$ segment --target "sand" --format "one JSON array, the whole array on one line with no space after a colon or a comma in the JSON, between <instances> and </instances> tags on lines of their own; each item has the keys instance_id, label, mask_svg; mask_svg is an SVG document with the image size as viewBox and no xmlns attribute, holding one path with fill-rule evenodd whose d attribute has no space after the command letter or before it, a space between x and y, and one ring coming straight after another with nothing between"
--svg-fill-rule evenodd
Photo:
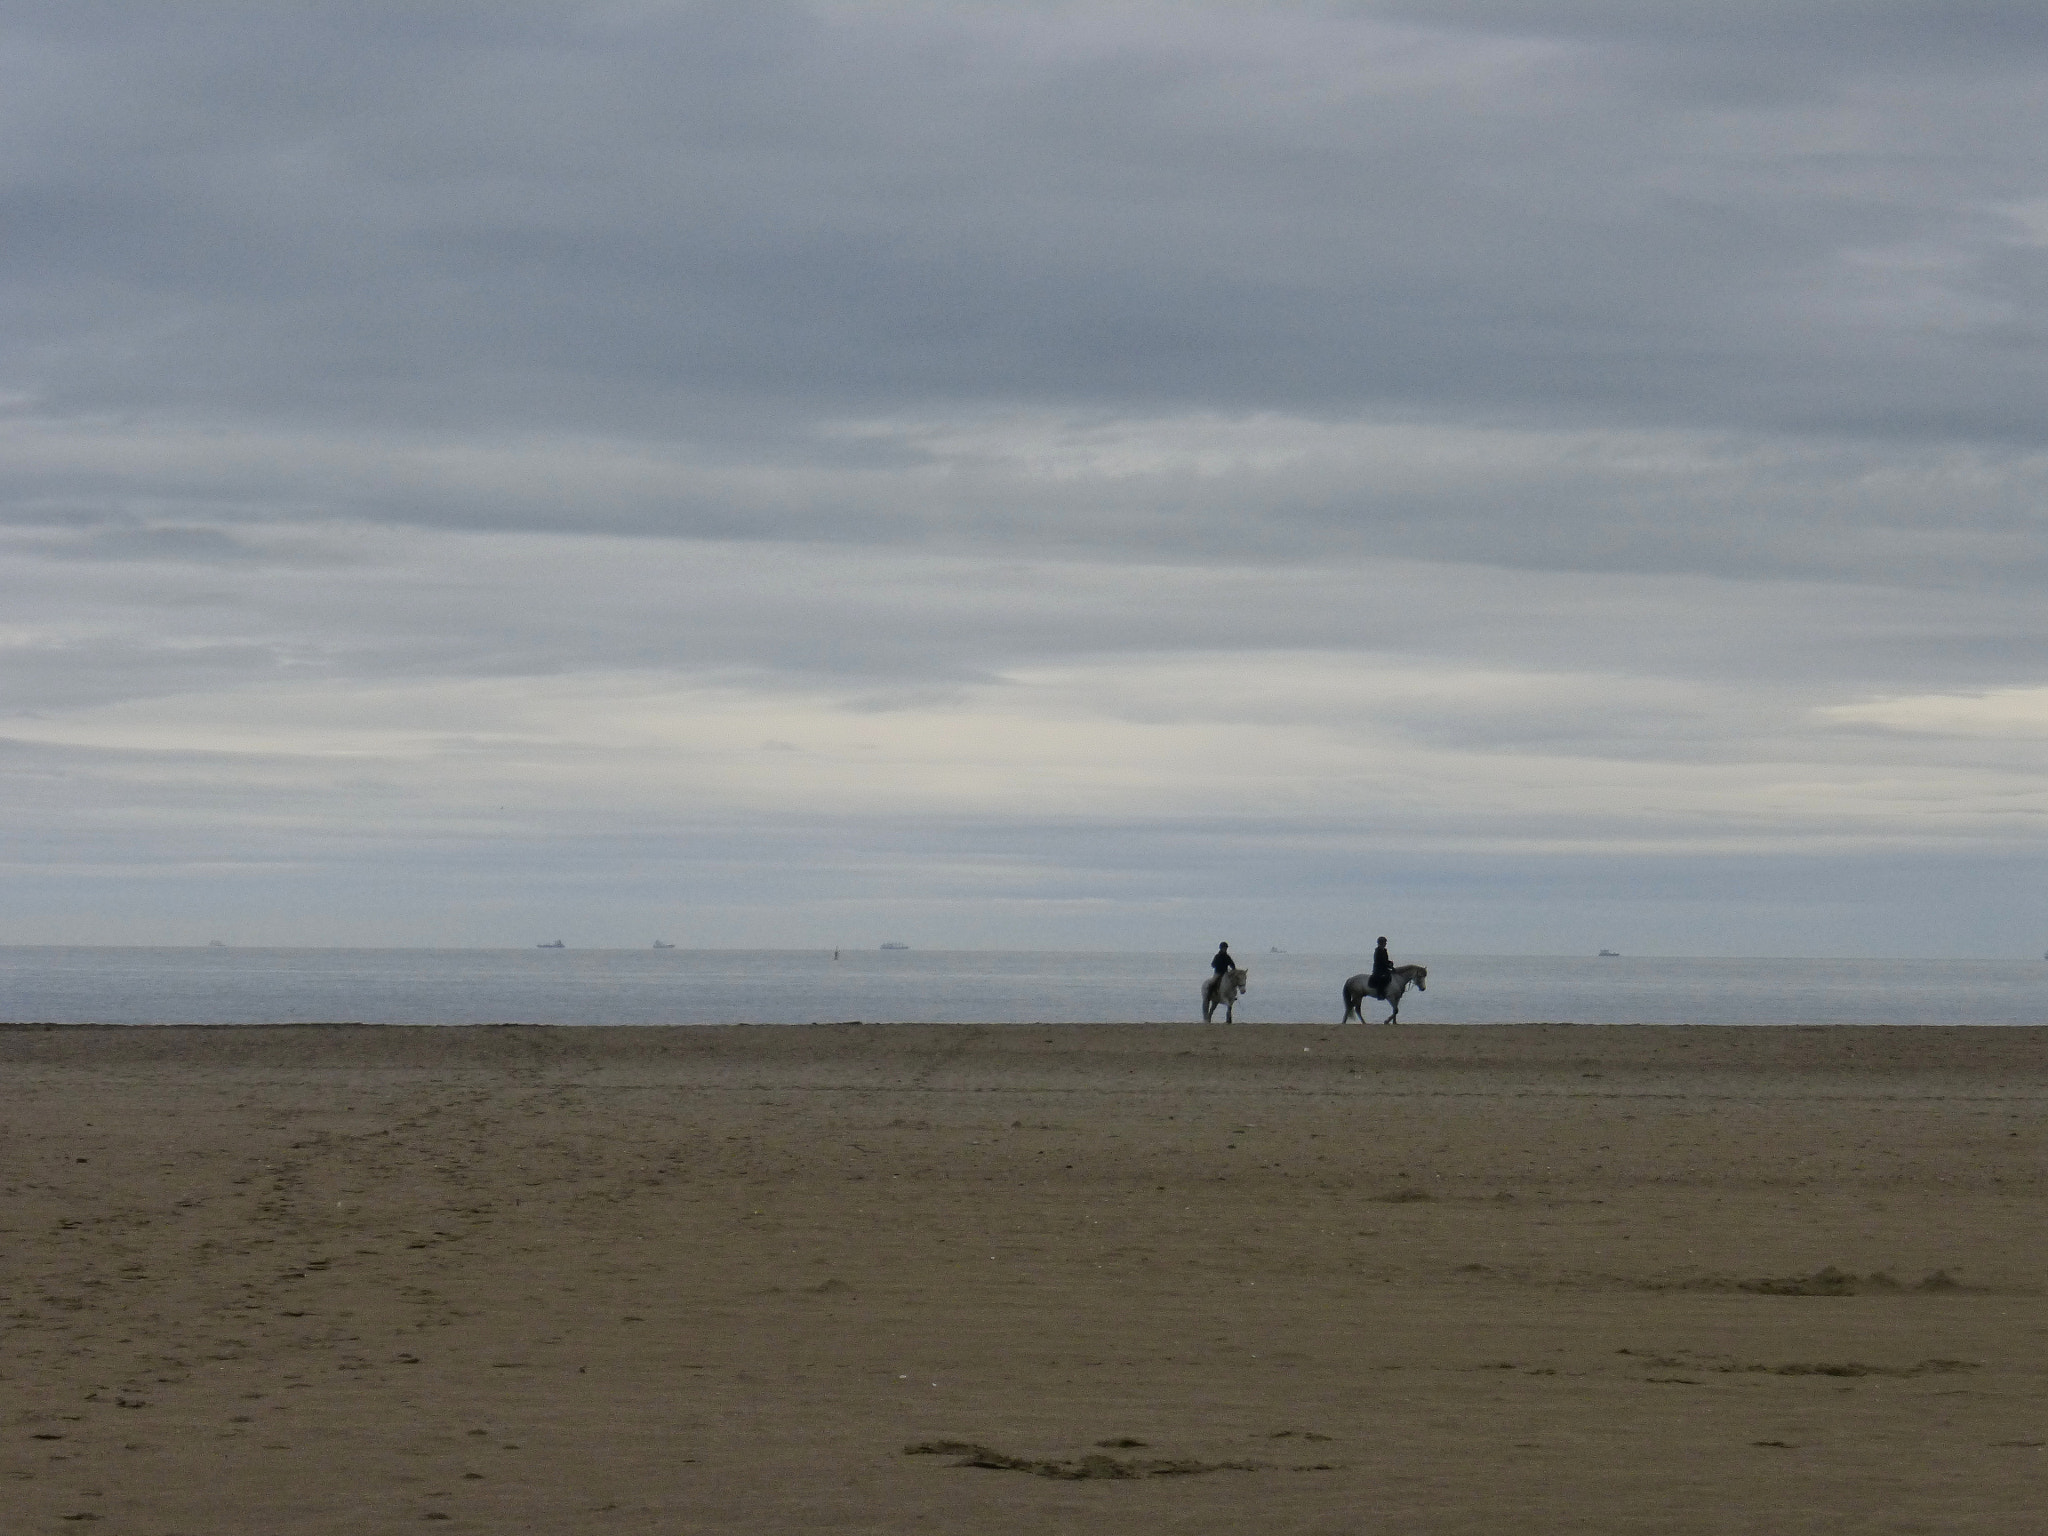
<instances>
[{"instance_id":1,"label":"sand","mask_svg":"<svg viewBox=\"0 0 2048 1536\"><path fill-rule=\"evenodd\" d=\"M2048 1527L2047 1030L1202 1026L661 1029L0 1029L0 1529L12 1532L548 1532L2038 1532Z\"/></svg>"}]
</instances>

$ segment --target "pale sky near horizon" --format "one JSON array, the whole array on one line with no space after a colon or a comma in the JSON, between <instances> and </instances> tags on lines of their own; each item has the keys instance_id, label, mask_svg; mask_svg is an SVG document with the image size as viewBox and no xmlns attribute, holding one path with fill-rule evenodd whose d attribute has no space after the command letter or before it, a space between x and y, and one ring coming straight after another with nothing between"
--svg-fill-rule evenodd
<instances>
[{"instance_id":1,"label":"pale sky near horizon","mask_svg":"<svg viewBox=\"0 0 2048 1536\"><path fill-rule=\"evenodd\" d=\"M2048 9L2003 1L1392 0L1388 3L460 3L0 3L0 943L475 944L1185 948L1430 952L2034 956L2048 949Z\"/></svg>"}]
</instances>

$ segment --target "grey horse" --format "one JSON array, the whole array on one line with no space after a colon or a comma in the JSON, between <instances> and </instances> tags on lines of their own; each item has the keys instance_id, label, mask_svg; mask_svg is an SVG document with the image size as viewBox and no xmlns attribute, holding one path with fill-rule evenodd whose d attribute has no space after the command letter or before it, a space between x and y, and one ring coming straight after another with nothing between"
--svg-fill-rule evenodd
<instances>
[{"instance_id":1,"label":"grey horse","mask_svg":"<svg viewBox=\"0 0 2048 1536\"><path fill-rule=\"evenodd\" d=\"M1213 1021L1213 1014L1219 1006L1225 1010L1227 1023L1234 1023L1234 1001L1248 989L1248 971L1242 968L1234 968L1214 975L1203 984L1202 993L1203 1016L1205 1023Z\"/></svg>"},{"instance_id":2,"label":"grey horse","mask_svg":"<svg viewBox=\"0 0 2048 1536\"><path fill-rule=\"evenodd\" d=\"M1419 991L1426 991L1427 968L1419 965L1403 965L1393 969L1382 1000L1390 1004L1392 1011L1386 1023L1397 1023L1400 1000L1408 986L1412 985ZM1355 1017L1363 1024L1363 1002L1374 995L1369 989L1371 977L1362 972L1347 979L1343 985L1344 1016L1340 1022L1349 1022Z\"/></svg>"}]
</instances>

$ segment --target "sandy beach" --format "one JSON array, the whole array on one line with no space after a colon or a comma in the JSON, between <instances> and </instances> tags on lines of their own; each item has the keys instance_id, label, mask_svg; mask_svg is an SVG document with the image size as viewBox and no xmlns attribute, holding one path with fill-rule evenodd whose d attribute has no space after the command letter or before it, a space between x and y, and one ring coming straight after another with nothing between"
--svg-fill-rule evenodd
<instances>
[{"instance_id":1,"label":"sandy beach","mask_svg":"<svg viewBox=\"0 0 2048 1536\"><path fill-rule=\"evenodd\" d=\"M2039 1532L2048 1503L2048 1030L1378 1028L1164 1027L1 1029L0 1500L8 1533L485 1532Z\"/></svg>"}]
</instances>

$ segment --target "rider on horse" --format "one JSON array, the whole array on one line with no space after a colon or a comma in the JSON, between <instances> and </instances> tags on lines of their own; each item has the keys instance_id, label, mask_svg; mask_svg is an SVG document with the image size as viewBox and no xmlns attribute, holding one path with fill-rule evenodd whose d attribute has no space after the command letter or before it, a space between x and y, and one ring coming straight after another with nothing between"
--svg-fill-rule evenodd
<instances>
[{"instance_id":1,"label":"rider on horse","mask_svg":"<svg viewBox=\"0 0 2048 1536\"><path fill-rule=\"evenodd\" d=\"M1392 978L1393 967L1385 936L1379 936L1374 954L1369 980L1369 988L1373 997L1386 1001L1386 989Z\"/></svg>"}]
</instances>

